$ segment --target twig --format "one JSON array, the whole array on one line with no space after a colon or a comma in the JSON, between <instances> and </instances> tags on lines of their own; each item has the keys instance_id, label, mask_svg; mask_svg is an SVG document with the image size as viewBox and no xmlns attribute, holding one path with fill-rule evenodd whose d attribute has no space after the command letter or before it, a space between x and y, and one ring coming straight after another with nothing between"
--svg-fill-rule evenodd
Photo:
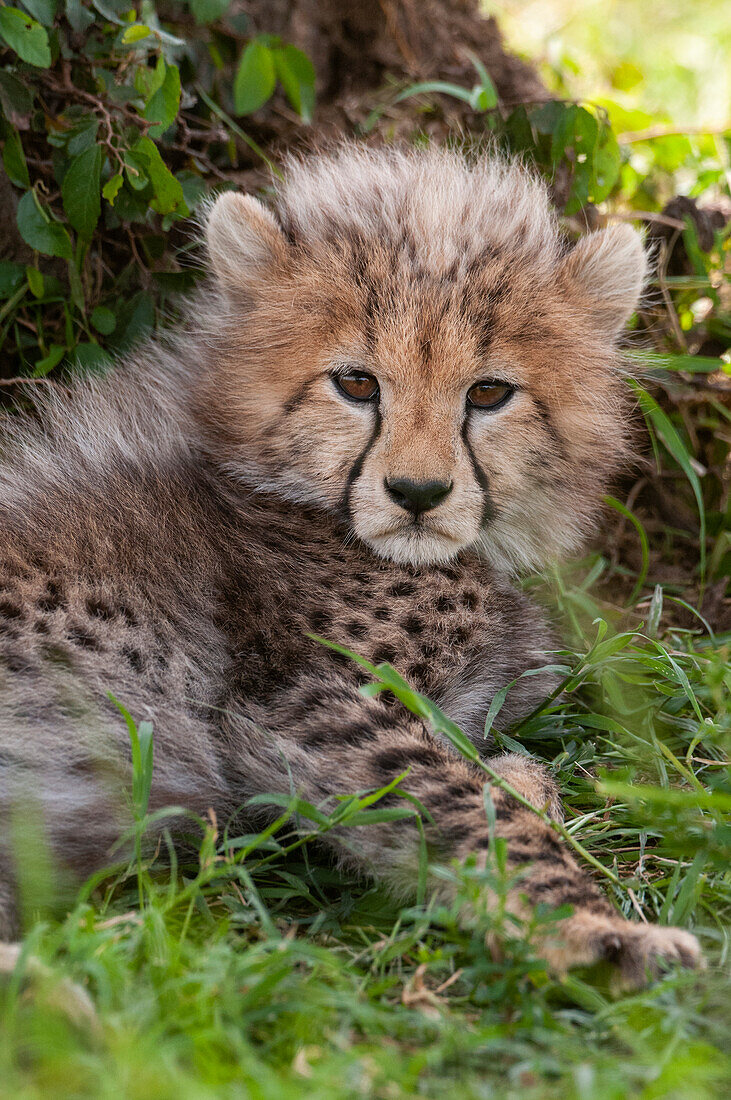
<instances>
[{"instance_id":1,"label":"twig","mask_svg":"<svg viewBox=\"0 0 731 1100\"><path fill-rule=\"evenodd\" d=\"M688 349L686 338L680 326L676 311L665 280L667 272L667 266L674 246L681 230L676 230L670 241L665 243L661 253L661 261L658 267L656 277L671 324L678 345L687 353Z\"/></svg>"},{"instance_id":2,"label":"twig","mask_svg":"<svg viewBox=\"0 0 731 1100\"><path fill-rule=\"evenodd\" d=\"M696 135L705 136L726 134L731 128L731 121L725 125L718 127L710 126L699 126L683 127L663 125L656 125L640 131L630 131L617 135L617 143L626 144L669 136L677 136Z\"/></svg>"},{"instance_id":3,"label":"twig","mask_svg":"<svg viewBox=\"0 0 731 1100\"><path fill-rule=\"evenodd\" d=\"M652 222L664 225L681 231L685 229L685 223L677 219L664 214L647 211L637 210L630 211L612 211L610 218L625 221L634 221L639 220Z\"/></svg>"},{"instance_id":4,"label":"twig","mask_svg":"<svg viewBox=\"0 0 731 1100\"><path fill-rule=\"evenodd\" d=\"M0 387L24 384L44 384L55 387L59 384L56 381L46 377L27 377L18 376L5 379L0 379Z\"/></svg>"}]
</instances>

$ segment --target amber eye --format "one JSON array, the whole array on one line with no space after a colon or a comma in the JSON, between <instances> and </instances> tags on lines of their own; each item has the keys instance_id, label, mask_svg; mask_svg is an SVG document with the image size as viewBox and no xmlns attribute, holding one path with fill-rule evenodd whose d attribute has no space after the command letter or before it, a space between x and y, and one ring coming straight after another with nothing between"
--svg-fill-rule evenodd
<instances>
[{"instance_id":1,"label":"amber eye","mask_svg":"<svg viewBox=\"0 0 731 1100\"><path fill-rule=\"evenodd\" d=\"M507 402L514 392L514 387L506 383L490 380L486 380L477 383L470 388L467 395L468 404L476 408L485 409L493 409Z\"/></svg>"},{"instance_id":2,"label":"amber eye","mask_svg":"<svg viewBox=\"0 0 731 1100\"><path fill-rule=\"evenodd\" d=\"M379 393L379 386L375 377L365 372L353 370L333 376L335 384L346 396L353 400L361 402L367 402L377 400Z\"/></svg>"}]
</instances>

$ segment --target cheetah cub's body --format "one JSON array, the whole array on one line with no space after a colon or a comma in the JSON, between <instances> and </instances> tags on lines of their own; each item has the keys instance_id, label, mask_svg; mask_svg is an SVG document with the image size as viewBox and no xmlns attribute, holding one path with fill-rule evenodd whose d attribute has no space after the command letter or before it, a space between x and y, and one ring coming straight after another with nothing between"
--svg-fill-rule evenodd
<instances>
[{"instance_id":1,"label":"cheetah cub's body","mask_svg":"<svg viewBox=\"0 0 731 1100\"><path fill-rule=\"evenodd\" d=\"M427 833L433 856L443 862L488 848L481 775L400 706L360 695L357 668L306 637L311 631L356 649L375 662L387 660L458 721L484 753L483 724L493 693L526 669L545 665L551 640L539 611L510 583L509 574L575 548L590 525L601 489L624 447L614 338L635 304L645 274L641 243L625 226L592 235L566 250L542 187L513 165L433 151L345 150L291 166L273 213L248 196L226 193L210 208L206 238L214 277L188 328L165 345L150 344L106 381L79 385L70 398L49 397L37 423L8 429L0 478L0 761L2 933L17 932L17 865L7 826L18 805L34 806L59 863L84 875L103 863L127 820L123 793L130 771L126 729L109 691L137 718L155 723L155 766L150 809L176 804L226 821L255 793L292 790L318 805L338 794L382 785L408 769L404 785L431 813ZM513 902L574 906L544 951L556 967L611 956L631 981L662 955L695 964L698 946L689 934L621 920L549 827L497 788L491 794L512 867L528 865ZM406 896L417 881L418 833L409 821L328 834L334 854ZM557 789L541 765L506 755L491 764L533 803L560 814ZM500 717L508 723L533 708L553 685L547 672L518 681ZM263 822L259 805L246 826Z\"/></svg>"}]
</instances>

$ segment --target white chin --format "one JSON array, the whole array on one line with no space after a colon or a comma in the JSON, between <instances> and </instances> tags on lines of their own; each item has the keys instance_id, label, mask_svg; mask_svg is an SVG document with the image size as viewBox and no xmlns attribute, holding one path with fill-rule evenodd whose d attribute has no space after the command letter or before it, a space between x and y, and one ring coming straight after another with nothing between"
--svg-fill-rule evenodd
<instances>
[{"instance_id":1,"label":"white chin","mask_svg":"<svg viewBox=\"0 0 731 1100\"><path fill-rule=\"evenodd\" d=\"M458 540L415 527L397 533L371 537L364 537L364 541L380 556L400 564L416 566L445 563L454 558L466 544Z\"/></svg>"}]
</instances>

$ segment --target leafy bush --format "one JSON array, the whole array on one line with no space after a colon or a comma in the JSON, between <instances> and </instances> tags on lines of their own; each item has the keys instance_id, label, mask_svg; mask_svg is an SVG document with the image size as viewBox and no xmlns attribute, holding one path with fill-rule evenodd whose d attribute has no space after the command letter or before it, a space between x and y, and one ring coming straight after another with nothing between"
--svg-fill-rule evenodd
<instances>
[{"instance_id":1,"label":"leafy bush","mask_svg":"<svg viewBox=\"0 0 731 1100\"><path fill-rule=\"evenodd\" d=\"M138 11L123 0L108 0L87 6L76 0L27 0L23 8L0 7L0 38L4 43L0 90L3 161L7 177L22 193L17 203L16 234L34 255L27 263L4 261L0 267L0 289L5 299L2 335L14 349L16 372L44 377L67 356L92 369L109 362L104 350L121 351L150 329L171 292L187 288L193 276L174 256L186 239L177 227L194 212L211 181L226 184L222 167L236 167L239 141L265 156L232 118L258 110L271 98L277 85L305 122L314 108L314 69L302 51L269 35L247 40L247 17L228 14L228 0L190 0L189 4L156 5L147 0Z\"/></svg>"}]
</instances>

